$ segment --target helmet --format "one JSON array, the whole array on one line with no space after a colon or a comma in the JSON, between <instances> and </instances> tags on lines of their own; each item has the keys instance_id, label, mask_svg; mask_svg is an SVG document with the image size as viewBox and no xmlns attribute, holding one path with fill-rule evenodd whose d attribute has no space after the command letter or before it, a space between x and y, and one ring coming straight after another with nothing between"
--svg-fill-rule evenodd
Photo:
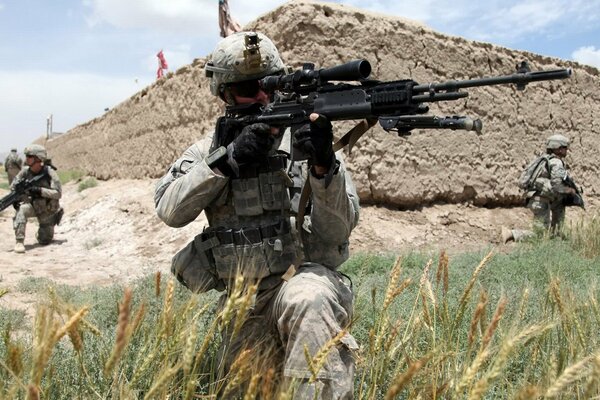
<instances>
[{"instance_id":1,"label":"helmet","mask_svg":"<svg viewBox=\"0 0 600 400\"><path fill-rule=\"evenodd\" d=\"M238 32L227 37L219 42L210 59L205 66L206 76L210 78L210 90L213 95L222 97L223 90L227 84L262 78L266 76L281 73L285 67L273 42L264 34L256 32Z\"/></svg>"},{"instance_id":2,"label":"helmet","mask_svg":"<svg viewBox=\"0 0 600 400\"><path fill-rule=\"evenodd\" d=\"M561 147L569 147L570 142L568 138L560 134L556 134L549 137L548 137L546 145L546 149L553 149L551 150L557 149Z\"/></svg>"},{"instance_id":3,"label":"helmet","mask_svg":"<svg viewBox=\"0 0 600 400\"><path fill-rule=\"evenodd\" d=\"M17 149L16 148L12 148L11 151L12 152L17 152Z\"/></svg>"},{"instance_id":4,"label":"helmet","mask_svg":"<svg viewBox=\"0 0 600 400\"><path fill-rule=\"evenodd\" d=\"M46 150L42 145L36 144L32 144L24 149L24 154L27 156L34 156L38 158L44 162L47 158L47 154Z\"/></svg>"}]
</instances>

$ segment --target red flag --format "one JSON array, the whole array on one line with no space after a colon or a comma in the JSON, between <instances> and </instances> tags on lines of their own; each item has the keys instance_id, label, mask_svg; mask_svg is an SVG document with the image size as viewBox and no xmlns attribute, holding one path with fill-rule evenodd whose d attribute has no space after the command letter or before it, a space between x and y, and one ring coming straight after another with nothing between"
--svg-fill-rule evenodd
<instances>
[{"instance_id":1,"label":"red flag","mask_svg":"<svg viewBox=\"0 0 600 400\"><path fill-rule=\"evenodd\" d=\"M163 51L162 50L157 53L158 60L157 79L159 79L164 76L163 75L163 71L164 69L168 69L168 65L163 53Z\"/></svg>"},{"instance_id":2,"label":"red flag","mask_svg":"<svg viewBox=\"0 0 600 400\"><path fill-rule=\"evenodd\" d=\"M158 54L157 52L157 56L159 60L159 67L162 69L168 69L168 65L163 53L162 49Z\"/></svg>"}]
</instances>

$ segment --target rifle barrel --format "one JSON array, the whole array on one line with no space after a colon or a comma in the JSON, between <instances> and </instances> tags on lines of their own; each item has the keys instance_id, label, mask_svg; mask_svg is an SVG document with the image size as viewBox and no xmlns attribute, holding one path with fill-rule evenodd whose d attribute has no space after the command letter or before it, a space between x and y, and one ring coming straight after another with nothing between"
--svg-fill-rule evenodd
<instances>
[{"instance_id":1,"label":"rifle barrel","mask_svg":"<svg viewBox=\"0 0 600 400\"><path fill-rule=\"evenodd\" d=\"M563 79L569 78L573 71L569 68L563 69L544 71L537 71L500 76L458 81L449 81L441 83L433 83L416 85L412 88L414 93L434 92L439 90L452 92L462 88L485 86L512 83L523 85L531 82L548 80Z\"/></svg>"}]
</instances>

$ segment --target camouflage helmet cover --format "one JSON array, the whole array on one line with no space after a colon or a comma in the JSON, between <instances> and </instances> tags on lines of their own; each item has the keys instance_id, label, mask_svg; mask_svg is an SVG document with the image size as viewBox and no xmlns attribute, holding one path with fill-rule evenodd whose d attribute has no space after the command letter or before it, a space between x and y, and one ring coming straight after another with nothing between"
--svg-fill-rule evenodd
<instances>
[{"instance_id":1,"label":"camouflage helmet cover","mask_svg":"<svg viewBox=\"0 0 600 400\"><path fill-rule=\"evenodd\" d=\"M38 158L44 162L47 158L47 154L46 149L41 145L37 144L33 144L31 145L26 147L23 153L27 156L34 156Z\"/></svg>"},{"instance_id":2,"label":"camouflage helmet cover","mask_svg":"<svg viewBox=\"0 0 600 400\"><path fill-rule=\"evenodd\" d=\"M556 134L547 138L546 148L554 150L563 147L569 147L570 142L568 138L560 134Z\"/></svg>"},{"instance_id":3,"label":"camouflage helmet cover","mask_svg":"<svg viewBox=\"0 0 600 400\"><path fill-rule=\"evenodd\" d=\"M264 34L257 32L238 32L227 37L219 42L210 59L205 66L206 76L211 78L210 85L211 94L219 97L227 84L254 79L259 79L269 75L280 73L285 67L273 42Z\"/></svg>"}]
</instances>

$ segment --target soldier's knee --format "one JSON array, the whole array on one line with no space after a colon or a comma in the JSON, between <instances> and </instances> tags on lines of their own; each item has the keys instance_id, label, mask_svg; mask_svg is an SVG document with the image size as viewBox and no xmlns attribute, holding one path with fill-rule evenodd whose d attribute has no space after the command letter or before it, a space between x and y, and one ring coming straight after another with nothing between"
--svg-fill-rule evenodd
<instances>
[{"instance_id":1,"label":"soldier's knee","mask_svg":"<svg viewBox=\"0 0 600 400\"><path fill-rule=\"evenodd\" d=\"M45 226L41 225L36 235L36 238L39 244L44 245L50 244L53 239L54 231L54 227L52 226Z\"/></svg>"}]
</instances>

